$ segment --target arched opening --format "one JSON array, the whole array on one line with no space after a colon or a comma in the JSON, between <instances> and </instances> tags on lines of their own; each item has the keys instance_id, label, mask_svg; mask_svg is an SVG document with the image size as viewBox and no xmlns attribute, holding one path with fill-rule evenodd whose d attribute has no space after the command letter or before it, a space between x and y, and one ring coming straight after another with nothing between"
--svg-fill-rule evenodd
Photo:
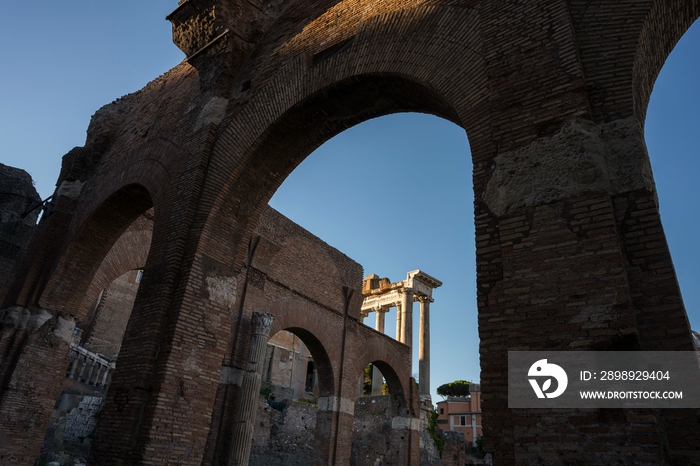
<instances>
[{"instance_id":1,"label":"arched opening","mask_svg":"<svg viewBox=\"0 0 700 466\"><path fill-rule=\"evenodd\" d=\"M268 340L262 371L261 397L265 398L265 404L259 405L256 420L256 435L254 435L249 462L250 466L265 466L273 462L282 461L311 466L315 448L321 448L317 432L323 430L328 413L319 408L319 401L332 396L334 384L333 368L327 352L322 343L309 330L297 327L289 327L275 333Z\"/></svg>"},{"instance_id":2,"label":"arched opening","mask_svg":"<svg viewBox=\"0 0 700 466\"><path fill-rule=\"evenodd\" d=\"M671 44L659 73L653 82L653 90L648 100L644 132L658 194L660 213L678 281L691 328L700 332L700 290L697 286L697 278L700 274L700 247L693 232L700 228L700 218L694 213L700 200L700 188L696 180L696 175L700 169L700 160L697 156L698 143L695 136L700 120L700 91L696 85L700 76L700 22L695 21L678 41Z\"/></svg>"},{"instance_id":3,"label":"arched opening","mask_svg":"<svg viewBox=\"0 0 700 466\"><path fill-rule=\"evenodd\" d=\"M360 376L355 404L351 447L350 466L370 466L376 464L399 464L402 458L411 448L411 431L400 427L404 419L410 419L409 407L401 378L388 362L377 359L365 366ZM433 459L427 463L439 463L439 454L430 437L421 433L421 459Z\"/></svg>"},{"instance_id":4,"label":"arched opening","mask_svg":"<svg viewBox=\"0 0 700 466\"><path fill-rule=\"evenodd\" d=\"M107 198L87 219L77 232L61 257L56 268L51 275L38 301L42 308L74 314L81 306L89 287L103 260L116 242L137 219L154 207L149 192L142 185L132 184L122 188ZM78 319L83 317L77 314Z\"/></svg>"},{"instance_id":5,"label":"arched opening","mask_svg":"<svg viewBox=\"0 0 700 466\"><path fill-rule=\"evenodd\" d=\"M235 238L245 238L252 233L267 203L284 179L315 149L326 141L332 146L332 137L351 127L348 134L362 127L354 125L368 120L381 123L391 119L415 118L403 128L407 135L426 123L442 122L438 135L451 132L462 140L455 146L449 159L452 164L436 172L432 171L438 137L433 131L433 143L423 141L419 155L409 159L395 151L388 157L395 168L385 175L384 184L391 186L396 182L397 194L393 200L389 188L384 192L361 195L361 188L351 189L347 195L368 212L375 210L393 218L395 225L400 225L396 233L406 238L414 222L420 232L432 231L443 236L442 240L432 237L424 243L416 242L402 253L406 257L426 247L425 255L458 257L455 268L476 269L464 264L463 250L473 236L470 183L471 167L467 140L463 129L449 122L459 122L457 115L433 89L405 76L377 74L357 77L334 84L310 96L291 108L274 123L269 126L244 157L256 161L250 164L240 163L244 171L235 174L247 184L229 183L220 194L208 222L218 230L230 228ZM345 154L345 167L342 163L313 182L327 186L350 177L348 166L360 166L369 172L373 169L384 156L374 153L376 159L364 165L352 154ZM455 293L462 309L466 300L472 301L471 324L463 323L473 337L468 339L473 352L472 365L478 375L478 346L475 289L465 295L464 287L457 287ZM375 235L374 243L379 251L382 244L391 245L393 238L383 238L371 229L371 222L358 221L356 215L352 221L355 227L348 229L358 236L367 231L368 236ZM457 251L436 253L434 246L459 229ZM420 415L418 411L397 399L392 404L392 412L403 412L403 417ZM308 228L311 232L347 253L346 247L329 240L325 234ZM444 175L426 183L428 173L453 174L447 187ZM465 316L457 313L445 328L448 333L460 326L454 324ZM234 258L241 266L248 252L239 248ZM409 386L410 368L401 380L395 380L396 386ZM402 274L422 266L405 257L410 266L403 266ZM313 204L322 212L326 195L317 196ZM223 137L216 153L233 149ZM438 214L450 227L437 227L433 219ZM340 397L354 396L356 386L354 382L350 396L348 386ZM449 214L454 205L459 205L458 220ZM343 227L327 220L327 227L341 231ZM332 209L337 212L348 212L336 204ZM223 171L224 155L216 168ZM416 178L400 178L408 171ZM438 213L426 198L439 205ZM419 339L415 337L413 349L417 352ZM252 244L247 239L237 244ZM458 282L475 282L467 278ZM451 337L459 342L459 334ZM442 117L426 116L425 112ZM236 198L235 204L225 201ZM426 135L432 131L424 128Z\"/></svg>"},{"instance_id":6,"label":"arched opening","mask_svg":"<svg viewBox=\"0 0 700 466\"><path fill-rule=\"evenodd\" d=\"M329 396L333 390L333 384L332 365L324 348L319 340L306 330L298 328L290 328L276 333L268 340L262 372L262 385L268 385L266 396L270 401L284 402L305 401L316 405L319 396Z\"/></svg>"},{"instance_id":7,"label":"arched opening","mask_svg":"<svg viewBox=\"0 0 700 466\"><path fill-rule=\"evenodd\" d=\"M118 364L118 357L127 325L132 313L150 248L153 229L153 208L144 202L140 208L148 208L139 214L115 239L102 257L91 277L80 277L81 283L88 285L81 295L77 292L72 303L80 303L73 313L76 319L69 360L54 407L44 441L39 461L86 461L90 453L91 444L112 376ZM103 224L106 210L116 217L115 206L103 207L87 221L85 228L98 237L114 237L114 231L96 232L96 226L113 227L122 226L115 224ZM104 251L105 244L94 245L95 240L81 231L76 236L76 241L90 241L85 246L87 250ZM69 287L59 283L59 277L52 278L51 299L60 299L59 289ZM65 258L61 278L74 277L69 271L78 269ZM124 222L134 216L133 211L120 215ZM95 265L83 264L89 272ZM134 201L133 194L128 197ZM113 195L108 201L114 201ZM80 260L81 256L72 260Z\"/></svg>"},{"instance_id":8,"label":"arched opening","mask_svg":"<svg viewBox=\"0 0 700 466\"><path fill-rule=\"evenodd\" d=\"M362 264L365 277L376 272L393 282L404 279L409 270L421 268L447 283L436 291L431 320L430 380L433 400L437 386L458 379L468 379L477 383L480 376L476 304L474 243L469 147L462 129L443 119L424 114L402 113L373 119L349 129L326 142L297 167L280 187L269 204ZM356 399L351 464L374 464L378 457L387 460L388 450L378 454L385 435L391 432L391 403L388 397L369 400ZM358 380L357 394L381 396L383 382L371 384L375 371L383 378L382 370L374 364L366 380ZM413 375L419 379L419 310L417 302L413 314ZM430 436L424 431L421 441L421 459L438 463L440 453ZM392 307L383 316L382 334L396 339L397 307ZM377 329L373 311L364 321L365 325ZM344 176L337 176L341 166Z\"/></svg>"}]
</instances>

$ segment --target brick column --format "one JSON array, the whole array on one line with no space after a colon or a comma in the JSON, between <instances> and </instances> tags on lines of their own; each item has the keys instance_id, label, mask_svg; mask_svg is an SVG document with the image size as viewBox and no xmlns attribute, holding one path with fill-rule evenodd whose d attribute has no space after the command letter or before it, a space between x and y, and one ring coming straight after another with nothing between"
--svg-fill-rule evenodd
<instances>
[{"instance_id":1,"label":"brick column","mask_svg":"<svg viewBox=\"0 0 700 466\"><path fill-rule=\"evenodd\" d=\"M355 400L335 396L319 397L315 434L314 457L312 462L313 466L347 466L350 462L354 415Z\"/></svg>"},{"instance_id":2,"label":"brick column","mask_svg":"<svg viewBox=\"0 0 700 466\"><path fill-rule=\"evenodd\" d=\"M694 454L691 439L671 435L673 423L663 421L670 413L654 413L649 410L572 410L565 412L538 409L536 421L529 411L507 409L507 350L588 350L691 349L690 335L658 218L653 182L640 126L633 118L598 125L584 119L572 119L556 134L540 138L520 149L499 154L494 160L494 169L476 203L478 300L483 399L484 449L494 454L494 464L584 463L589 464L648 464ZM628 439L635 439L635 448L628 448ZM597 445L592 450L582 444ZM687 450L677 454L675 448Z\"/></svg>"},{"instance_id":3,"label":"brick column","mask_svg":"<svg viewBox=\"0 0 700 466\"><path fill-rule=\"evenodd\" d=\"M241 390L241 397L232 436L232 448L228 463L229 466L246 466L249 461L253 430L255 419L258 397L260 391L262 371L267 343L274 318L272 314L260 312L254 312L252 316L252 334L250 344L249 355L246 370L243 375Z\"/></svg>"},{"instance_id":4,"label":"brick column","mask_svg":"<svg viewBox=\"0 0 700 466\"><path fill-rule=\"evenodd\" d=\"M405 466L416 466L419 464L420 450L420 419L416 418L397 416L392 419L392 431L390 437L390 444L389 458L392 465Z\"/></svg>"},{"instance_id":5,"label":"brick column","mask_svg":"<svg viewBox=\"0 0 700 466\"><path fill-rule=\"evenodd\" d=\"M55 315L45 310L33 311L16 306L2 310L0 321L0 414L0 464L33 464L39 454L47 426L69 363L70 344L75 323L71 316Z\"/></svg>"}]
</instances>

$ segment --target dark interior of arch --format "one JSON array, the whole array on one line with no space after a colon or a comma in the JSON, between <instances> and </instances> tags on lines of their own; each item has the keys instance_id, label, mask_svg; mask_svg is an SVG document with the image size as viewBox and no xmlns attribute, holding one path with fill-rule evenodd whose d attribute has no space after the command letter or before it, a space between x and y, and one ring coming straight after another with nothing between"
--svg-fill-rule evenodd
<instances>
[{"instance_id":1,"label":"dark interior of arch","mask_svg":"<svg viewBox=\"0 0 700 466\"><path fill-rule=\"evenodd\" d=\"M318 377L319 389L319 396L332 396L334 392L333 367L329 357L320 341L310 332L304 329L295 327L284 328L284 330L291 332L301 339L308 349L311 354Z\"/></svg>"},{"instance_id":2,"label":"dark interior of arch","mask_svg":"<svg viewBox=\"0 0 700 466\"><path fill-rule=\"evenodd\" d=\"M391 366L385 362L380 360L376 360L371 363L379 370L387 383L391 400L391 416L407 416L409 413L409 408L404 391L402 387L401 380Z\"/></svg>"},{"instance_id":3,"label":"dark interior of arch","mask_svg":"<svg viewBox=\"0 0 700 466\"><path fill-rule=\"evenodd\" d=\"M62 256L50 279L49 283L42 296L39 304L43 306L47 305L56 310L69 312L78 309L89 284L104 258L116 241L137 218L153 206L152 200L147 190L141 185L133 184L124 187L107 198L88 218L73 239Z\"/></svg>"}]
</instances>

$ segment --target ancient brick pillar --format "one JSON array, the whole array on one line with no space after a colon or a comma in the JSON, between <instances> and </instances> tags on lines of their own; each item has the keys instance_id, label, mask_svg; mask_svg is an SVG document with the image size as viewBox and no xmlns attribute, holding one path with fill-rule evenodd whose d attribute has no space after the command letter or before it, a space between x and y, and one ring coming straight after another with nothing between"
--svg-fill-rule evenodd
<instances>
[{"instance_id":1,"label":"ancient brick pillar","mask_svg":"<svg viewBox=\"0 0 700 466\"><path fill-rule=\"evenodd\" d=\"M392 429L390 437L390 450L387 459L387 463L393 466L414 466L418 465L420 456L420 418L397 416L392 419Z\"/></svg>"},{"instance_id":2,"label":"ancient brick pillar","mask_svg":"<svg viewBox=\"0 0 700 466\"><path fill-rule=\"evenodd\" d=\"M354 414L354 400L352 399L331 396L318 398L318 410L316 424L313 466L346 466L350 462Z\"/></svg>"},{"instance_id":3,"label":"ancient brick pillar","mask_svg":"<svg viewBox=\"0 0 700 466\"><path fill-rule=\"evenodd\" d=\"M0 317L0 343L3 349L0 357L0 439L0 464L33 464L39 453L47 425L69 363L69 348L75 323L71 316L56 315L44 310L33 311L17 306L4 309Z\"/></svg>"},{"instance_id":4,"label":"ancient brick pillar","mask_svg":"<svg viewBox=\"0 0 700 466\"><path fill-rule=\"evenodd\" d=\"M557 133L539 138L520 149L499 153L477 208L477 250L479 315L484 413L484 447L494 455L494 464L566 463L579 461L589 464L627 463L654 464L661 458L671 461L670 444L680 442L675 448L693 450L684 436L665 436L673 427L662 419L670 413L654 414L651 410L547 411L507 410L507 350L692 350L690 334L659 220L653 182L640 126L634 118L602 124L576 118L567 121ZM582 448L582 441L601 447ZM636 438L633 449L627 442Z\"/></svg>"}]
</instances>

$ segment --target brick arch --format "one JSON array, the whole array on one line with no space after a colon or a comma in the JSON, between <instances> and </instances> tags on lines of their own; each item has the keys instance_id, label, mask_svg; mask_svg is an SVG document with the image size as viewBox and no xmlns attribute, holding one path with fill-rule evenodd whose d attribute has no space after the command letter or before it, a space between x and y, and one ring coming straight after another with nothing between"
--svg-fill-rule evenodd
<instances>
[{"instance_id":1,"label":"brick arch","mask_svg":"<svg viewBox=\"0 0 700 466\"><path fill-rule=\"evenodd\" d=\"M91 214L77 231L61 256L49 279L39 300L39 304L42 308L70 314L80 318L77 314L90 284L102 261L119 238L138 217L153 207L151 195L146 188L138 184L130 184L113 193L97 208Z\"/></svg>"},{"instance_id":2,"label":"brick arch","mask_svg":"<svg viewBox=\"0 0 700 466\"><path fill-rule=\"evenodd\" d=\"M342 319L338 316L325 316L331 311L323 310L304 301L285 299L275 302L265 310L275 316L274 324L270 332L271 336L283 330L290 331L300 338L309 349L315 364L318 375L320 396L332 396L335 392L337 374L333 371L333 361L340 357L340 348L337 340L329 329L333 324ZM331 317L330 326L327 318Z\"/></svg>"},{"instance_id":3,"label":"brick arch","mask_svg":"<svg viewBox=\"0 0 700 466\"><path fill-rule=\"evenodd\" d=\"M414 391L408 386L414 382L411 376L410 360L407 352L403 353L397 351L394 345L402 345L392 340L384 338L365 339L359 344L354 346L354 359L350 374L351 380L358 380L367 364L374 364L386 379L391 397L391 416L400 416L415 415L409 399Z\"/></svg>"},{"instance_id":4,"label":"brick arch","mask_svg":"<svg viewBox=\"0 0 700 466\"><path fill-rule=\"evenodd\" d=\"M91 282L83 300L77 315L86 316L94 307L103 289L123 274L131 270L144 269L151 244L153 229L152 211L150 211L136 219L119 238L102 261ZM80 326L82 322L76 322Z\"/></svg>"},{"instance_id":5,"label":"brick arch","mask_svg":"<svg viewBox=\"0 0 700 466\"><path fill-rule=\"evenodd\" d=\"M223 128L213 150L210 171L229 175L210 180L205 197L211 210L204 211L205 232L202 253L211 247L221 253L221 242L231 243L232 237L238 249L218 254L225 262L235 263L237 270L242 266L247 242L267 202L284 180L302 160L321 144L346 129L374 117L408 111L432 114L446 119L464 128L469 133L472 155L493 151L489 125L482 124L488 114L488 88L478 29L479 16L472 8L422 5L367 18L358 25L344 29L323 31L280 51L277 59L285 63L284 71L266 80L255 80L245 92L236 87L232 91L233 105L229 104L230 117L222 122ZM254 63L241 74L242 81L261 72ZM324 48L327 44L347 40L337 52ZM261 44L259 53L277 44L271 37L270 42ZM230 232L226 238L216 238L220 231ZM421 47L425 53L415 54L416 47ZM280 28L292 28L296 26L279 24ZM308 25L311 29L317 26L315 21Z\"/></svg>"},{"instance_id":6,"label":"brick arch","mask_svg":"<svg viewBox=\"0 0 700 466\"><path fill-rule=\"evenodd\" d=\"M354 125L372 118L392 113L410 111L432 113L455 122L456 116L435 92L427 86L405 76L378 74L344 80L316 93L292 108L270 126L250 148L239 165L242 170L234 175L220 193L213 211L207 220L208 227L213 227L223 222L231 226L234 238L238 239L239 248L236 252L237 266L242 265L246 241L242 239L250 236L270 198L285 179L302 160L325 141ZM333 113L343 108L349 112L334 119L325 119L326 113ZM234 207L231 199L239 200ZM246 180L242 184L232 180Z\"/></svg>"},{"instance_id":7,"label":"brick arch","mask_svg":"<svg viewBox=\"0 0 700 466\"><path fill-rule=\"evenodd\" d=\"M638 120L643 123L645 121L648 104L654 84L666 60L677 43L685 33L700 16L700 0L676 0L668 1L656 0L646 17L641 31L635 57L633 76L634 110Z\"/></svg>"}]
</instances>

